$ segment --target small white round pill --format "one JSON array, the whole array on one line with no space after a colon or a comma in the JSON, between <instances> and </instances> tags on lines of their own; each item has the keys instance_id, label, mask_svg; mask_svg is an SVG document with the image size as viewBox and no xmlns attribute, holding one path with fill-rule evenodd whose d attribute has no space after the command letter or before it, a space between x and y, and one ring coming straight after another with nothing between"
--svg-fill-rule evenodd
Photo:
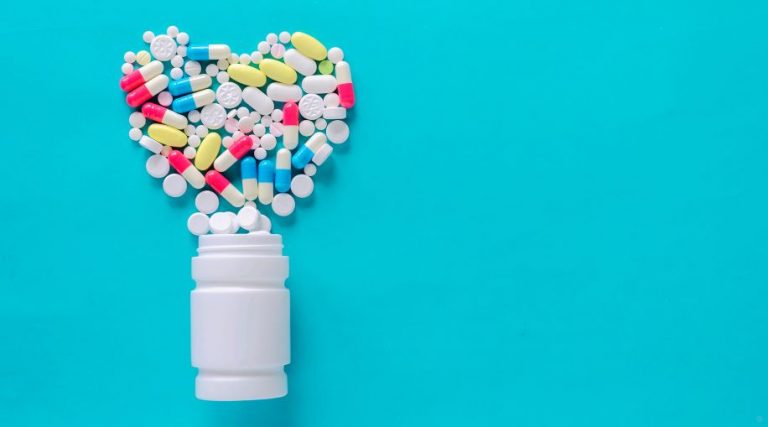
<instances>
[{"instance_id":1,"label":"small white round pill","mask_svg":"<svg viewBox=\"0 0 768 427\"><path fill-rule=\"evenodd\" d=\"M251 58L249 54L246 54L244 53L239 56L239 63L243 65L249 65L251 62Z\"/></svg>"},{"instance_id":2,"label":"small white round pill","mask_svg":"<svg viewBox=\"0 0 768 427\"><path fill-rule=\"evenodd\" d=\"M254 157L258 160L264 160L267 156L267 152L263 147L259 147L254 150Z\"/></svg>"},{"instance_id":3,"label":"small white round pill","mask_svg":"<svg viewBox=\"0 0 768 427\"><path fill-rule=\"evenodd\" d=\"M282 123L278 122L274 122L270 124L269 129L269 133L275 136L276 137L281 137L283 134L284 129Z\"/></svg>"},{"instance_id":4,"label":"small white round pill","mask_svg":"<svg viewBox=\"0 0 768 427\"><path fill-rule=\"evenodd\" d=\"M333 64L337 64L338 62L342 61L344 57L344 53L343 52L340 48L336 47L333 47L328 50L327 54L328 58Z\"/></svg>"},{"instance_id":5,"label":"small white round pill","mask_svg":"<svg viewBox=\"0 0 768 427\"><path fill-rule=\"evenodd\" d=\"M229 82L229 74L225 71L221 71L216 75L216 79L218 83L222 84L228 82Z\"/></svg>"},{"instance_id":6,"label":"small white round pill","mask_svg":"<svg viewBox=\"0 0 768 427\"><path fill-rule=\"evenodd\" d=\"M233 142L234 142L234 138L231 136L226 136L222 138L222 145L225 149L230 147Z\"/></svg>"},{"instance_id":7,"label":"small white round pill","mask_svg":"<svg viewBox=\"0 0 768 427\"><path fill-rule=\"evenodd\" d=\"M323 100L326 107L338 107L340 104L340 98L338 94L334 93L329 93L324 96Z\"/></svg>"},{"instance_id":8,"label":"small white round pill","mask_svg":"<svg viewBox=\"0 0 768 427\"><path fill-rule=\"evenodd\" d=\"M168 196L176 198L182 196L186 192L187 186L187 181L179 174L174 173L166 176L163 182L163 190Z\"/></svg>"},{"instance_id":9,"label":"small white round pill","mask_svg":"<svg viewBox=\"0 0 768 427\"><path fill-rule=\"evenodd\" d=\"M253 130L253 134L258 137L260 137L264 136L266 132L266 126L260 123L258 123L254 125Z\"/></svg>"},{"instance_id":10,"label":"small white round pill","mask_svg":"<svg viewBox=\"0 0 768 427\"><path fill-rule=\"evenodd\" d=\"M326 131L326 135L329 141L337 144L341 144L347 141L349 134L349 128L347 124L343 121L339 120L334 120L328 124Z\"/></svg>"},{"instance_id":11,"label":"small white round pill","mask_svg":"<svg viewBox=\"0 0 768 427\"><path fill-rule=\"evenodd\" d=\"M280 109L274 109L270 115L270 116L272 120L277 122L282 121L283 117L283 111Z\"/></svg>"},{"instance_id":12,"label":"small white round pill","mask_svg":"<svg viewBox=\"0 0 768 427\"><path fill-rule=\"evenodd\" d=\"M259 64L263 58L263 56L261 52L255 51L251 53L251 61L255 64Z\"/></svg>"},{"instance_id":13,"label":"small white round pill","mask_svg":"<svg viewBox=\"0 0 768 427\"><path fill-rule=\"evenodd\" d=\"M214 234L231 234L232 220L231 216L226 212L215 212L210 218L209 222L209 226L211 230Z\"/></svg>"},{"instance_id":14,"label":"small white round pill","mask_svg":"<svg viewBox=\"0 0 768 427\"><path fill-rule=\"evenodd\" d=\"M227 118L224 126L225 130L230 133L234 133L237 129L238 124L238 120L234 118Z\"/></svg>"},{"instance_id":15,"label":"small white round pill","mask_svg":"<svg viewBox=\"0 0 768 427\"><path fill-rule=\"evenodd\" d=\"M230 56L226 59L228 60L230 64L237 64L239 61L239 56L237 53L231 52Z\"/></svg>"},{"instance_id":16,"label":"small white round pill","mask_svg":"<svg viewBox=\"0 0 768 427\"><path fill-rule=\"evenodd\" d=\"M150 44L150 50L155 59L162 61L168 61L176 54L177 46L175 41L167 35L155 36Z\"/></svg>"},{"instance_id":17,"label":"small white round pill","mask_svg":"<svg viewBox=\"0 0 768 427\"><path fill-rule=\"evenodd\" d=\"M217 195L213 192L209 190L204 190L197 195L195 199L195 205L197 209L201 212L206 214L210 214L214 212L218 209L219 205L219 199Z\"/></svg>"},{"instance_id":18,"label":"small white round pill","mask_svg":"<svg viewBox=\"0 0 768 427\"><path fill-rule=\"evenodd\" d=\"M176 37L177 42L181 45L186 45L189 41L189 37L188 33L184 32L180 32Z\"/></svg>"},{"instance_id":19,"label":"small white round pill","mask_svg":"<svg viewBox=\"0 0 768 427\"><path fill-rule=\"evenodd\" d=\"M307 94L302 97L299 103L299 111L303 117L310 120L314 120L322 116L323 110L324 105L323 100L319 95L315 94Z\"/></svg>"},{"instance_id":20,"label":"small white round pill","mask_svg":"<svg viewBox=\"0 0 768 427\"><path fill-rule=\"evenodd\" d=\"M185 146L183 153L186 158L190 159L194 159L196 156L196 149L195 147L187 146L186 148Z\"/></svg>"},{"instance_id":21,"label":"small white round pill","mask_svg":"<svg viewBox=\"0 0 768 427\"><path fill-rule=\"evenodd\" d=\"M209 131L208 127L207 127L203 124L201 124L196 127L195 133L198 137L203 138L208 135Z\"/></svg>"},{"instance_id":22,"label":"small white round pill","mask_svg":"<svg viewBox=\"0 0 768 427\"><path fill-rule=\"evenodd\" d=\"M278 215L284 217L289 215L294 212L295 206L295 200L290 194L286 193L280 193L275 195L271 203L273 211Z\"/></svg>"},{"instance_id":23,"label":"small white round pill","mask_svg":"<svg viewBox=\"0 0 768 427\"><path fill-rule=\"evenodd\" d=\"M264 134L260 139L260 143L263 148L268 151L272 150L276 147L276 143L277 141L275 136L271 134Z\"/></svg>"},{"instance_id":24,"label":"small white round pill","mask_svg":"<svg viewBox=\"0 0 768 427\"><path fill-rule=\"evenodd\" d=\"M179 30L177 26L172 25L168 27L167 28L166 32L168 36L172 37L176 37L179 33Z\"/></svg>"},{"instance_id":25,"label":"small white round pill","mask_svg":"<svg viewBox=\"0 0 768 427\"><path fill-rule=\"evenodd\" d=\"M218 67L214 64L209 64L208 66L207 64L205 71L207 75L211 77L215 77L218 73L220 71Z\"/></svg>"},{"instance_id":26,"label":"small white round pill","mask_svg":"<svg viewBox=\"0 0 768 427\"><path fill-rule=\"evenodd\" d=\"M187 115L189 122L194 123L196 123L200 121L200 112L197 110L191 110Z\"/></svg>"},{"instance_id":27,"label":"small white round pill","mask_svg":"<svg viewBox=\"0 0 768 427\"><path fill-rule=\"evenodd\" d=\"M314 187L314 183L311 177L307 175L303 174L296 174L291 181L291 192L297 197L301 198L305 198L312 194Z\"/></svg>"},{"instance_id":28,"label":"small white round pill","mask_svg":"<svg viewBox=\"0 0 768 427\"><path fill-rule=\"evenodd\" d=\"M127 63L131 64L136 61L136 56L134 52L132 51L127 51L124 55L124 61Z\"/></svg>"},{"instance_id":29,"label":"small white round pill","mask_svg":"<svg viewBox=\"0 0 768 427\"><path fill-rule=\"evenodd\" d=\"M178 68L183 66L184 61L182 56L178 55L175 55L171 60L171 65Z\"/></svg>"},{"instance_id":30,"label":"small white round pill","mask_svg":"<svg viewBox=\"0 0 768 427\"><path fill-rule=\"evenodd\" d=\"M195 76L200 74L202 69L201 65L199 62L192 60L193 61L189 61L184 65L184 69L186 73L190 76Z\"/></svg>"},{"instance_id":31,"label":"small white round pill","mask_svg":"<svg viewBox=\"0 0 768 427\"><path fill-rule=\"evenodd\" d=\"M195 130L196 130L195 126L191 124L188 124L185 129L184 131L187 136L190 136L195 134Z\"/></svg>"},{"instance_id":32,"label":"small white round pill","mask_svg":"<svg viewBox=\"0 0 768 427\"><path fill-rule=\"evenodd\" d=\"M187 53L187 46L178 46L177 51L176 50L178 56L186 57Z\"/></svg>"},{"instance_id":33,"label":"small white round pill","mask_svg":"<svg viewBox=\"0 0 768 427\"><path fill-rule=\"evenodd\" d=\"M209 230L209 220L208 216L203 213L199 212L195 212L188 218L187 225L188 230L193 234L199 236L207 234Z\"/></svg>"},{"instance_id":34,"label":"small white round pill","mask_svg":"<svg viewBox=\"0 0 768 427\"><path fill-rule=\"evenodd\" d=\"M269 233L271 230L272 224L270 219L265 215L260 215L259 220L259 231Z\"/></svg>"},{"instance_id":35,"label":"small white round pill","mask_svg":"<svg viewBox=\"0 0 768 427\"><path fill-rule=\"evenodd\" d=\"M168 146L163 146L160 152L161 155L167 158L170 154L172 150L172 147Z\"/></svg>"},{"instance_id":36,"label":"small white round pill","mask_svg":"<svg viewBox=\"0 0 768 427\"><path fill-rule=\"evenodd\" d=\"M145 31L143 34L143 41L147 43L150 43L154 37L154 33L150 31Z\"/></svg>"},{"instance_id":37,"label":"small white round pill","mask_svg":"<svg viewBox=\"0 0 768 427\"><path fill-rule=\"evenodd\" d=\"M130 114L129 119L129 123L132 127L139 128L143 127L146 123L146 119L144 115L140 112L137 111Z\"/></svg>"},{"instance_id":38,"label":"small white round pill","mask_svg":"<svg viewBox=\"0 0 768 427\"><path fill-rule=\"evenodd\" d=\"M291 41L291 35L290 33L286 31L281 31L278 38L280 42L286 44Z\"/></svg>"},{"instance_id":39,"label":"small white round pill","mask_svg":"<svg viewBox=\"0 0 768 427\"><path fill-rule=\"evenodd\" d=\"M285 53L285 49L284 45L278 43L273 45L270 50L271 55L275 58L278 59L284 58L283 57Z\"/></svg>"},{"instance_id":40,"label":"small white round pill","mask_svg":"<svg viewBox=\"0 0 768 427\"><path fill-rule=\"evenodd\" d=\"M310 163L305 166L304 170L304 174L308 176L308 177L312 177L316 174L317 170L317 166L312 163Z\"/></svg>"},{"instance_id":41,"label":"small white round pill","mask_svg":"<svg viewBox=\"0 0 768 427\"><path fill-rule=\"evenodd\" d=\"M240 226L244 229L250 231L256 230L258 227L260 214L256 208L250 205L246 205L239 210L237 215L237 219Z\"/></svg>"},{"instance_id":42,"label":"small white round pill","mask_svg":"<svg viewBox=\"0 0 768 427\"><path fill-rule=\"evenodd\" d=\"M219 104L226 108L233 108L239 105L242 100L242 89L237 84L230 82L223 82L216 91L216 98Z\"/></svg>"},{"instance_id":43,"label":"small white round pill","mask_svg":"<svg viewBox=\"0 0 768 427\"><path fill-rule=\"evenodd\" d=\"M249 115L252 119L253 117L254 122L257 123L261 120L261 116L258 112L254 111L251 111Z\"/></svg>"},{"instance_id":44,"label":"small white round pill","mask_svg":"<svg viewBox=\"0 0 768 427\"><path fill-rule=\"evenodd\" d=\"M210 129L219 129L224 126L227 119L226 111L224 107L216 102L205 106L200 113L200 118L203 125ZM201 134L201 138L205 136Z\"/></svg>"},{"instance_id":45,"label":"small white round pill","mask_svg":"<svg viewBox=\"0 0 768 427\"><path fill-rule=\"evenodd\" d=\"M129 134L129 138L134 141L139 141L142 136L142 130L136 127L134 127L130 129Z\"/></svg>"},{"instance_id":46,"label":"small white round pill","mask_svg":"<svg viewBox=\"0 0 768 427\"><path fill-rule=\"evenodd\" d=\"M150 53L145 50L142 50L136 53L136 61L140 66L147 65L152 59Z\"/></svg>"},{"instance_id":47,"label":"small white round pill","mask_svg":"<svg viewBox=\"0 0 768 427\"><path fill-rule=\"evenodd\" d=\"M238 129L245 134L250 133L253 129L254 124L254 120L249 116L242 118L238 121Z\"/></svg>"},{"instance_id":48,"label":"small white round pill","mask_svg":"<svg viewBox=\"0 0 768 427\"><path fill-rule=\"evenodd\" d=\"M252 150L257 148L260 147L260 138L254 135L251 135L249 136L252 142L251 150L252 148Z\"/></svg>"},{"instance_id":49,"label":"small white round pill","mask_svg":"<svg viewBox=\"0 0 768 427\"><path fill-rule=\"evenodd\" d=\"M187 141L189 142L187 142L190 147L197 148L201 143L201 139L199 136L195 135L189 135Z\"/></svg>"},{"instance_id":50,"label":"small white round pill","mask_svg":"<svg viewBox=\"0 0 768 427\"><path fill-rule=\"evenodd\" d=\"M162 91L158 96L158 103L163 106L170 106L173 100L173 97L170 92L166 91Z\"/></svg>"},{"instance_id":51,"label":"small white round pill","mask_svg":"<svg viewBox=\"0 0 768 427\"><path fill-rule=\"evenodd\" d=\"M302 136L308 137L315 133L315 126L313 122L309 120L302 120L299 125L299 131Z\"/></svg>"},{"instance_id":52,"label":"small white round pill","mask_svg":"<svg viewBox=\"0 0 768 427\"><path fill-rule=\"evenodd\" d=\"M264 55L270 52L270 46L268 42L264 41L260 42L259 42L257 46L257 50L263 55Z\"/></svg>"},{"instance_id":53,"label":"small white round pill","mask_svg":"<svg viewBox=\"0 0 768 427\"><path fill-rule=\"evenodd\" d=\"M135 70L134 69L133 65L129 63L123 63L121 67L121 70L123 74L128 74Z\"/></svg>"},{"instance_id":54,"label":"small white round pill","mask_svg":"<svg viewBox=\"0 0 768 427\"><path fill-rule=\"evenodd\" d=\"M327 127L327 123L325 119L321 118L318 119L314 122L316 129L320 130L324 130Z\"/></svg>"},{"instance_id":55,"label":"small white round pill","mask_svg":"<svg viewBox=\"0 0 768 427\"><path fill-rule=\"evenodd\" d=\"M261 122L265 127L268 127L270 124L271 126L272 121L271 117L268 115L266 115L262 117Z\"/></svg>"},{"instance_id":56,"label":"small white round pill","mask_svg":"<svg viewBox=\"0 0 768 427\"><path fill-rule=\"evenodd\" d=\"M247 117L250 115L250 110L246 107L242 106L244 107L239 107L237 110L237 118L240 119Z\"/></svg>"},{"instance_id":57,"label":"small white round pill","mask_svg":"<svg viewBox=\"0 0 768 427\"><path fill-rule=\"evenodd\" d=\"M272 45L278 42L278 35L274 33L269 33L266 37L266 41L271 45Z\"/></svg>"},{"instance_id":58,"label":"small white round pill","mask_svg":"<svg viewBox=\"0 0 768 427\"><path fill-rule=\"evenodd\" d=\"M223 59L219 59L216 63L218 69L219 68L221 70L226 70L229 66L229 60L226 58L221 58Z\"/></svg>"},{"instance_id":59,"label":"small white round pill","mask_svg":"<svg viewBox=\"0 0 768 427\"><path fill-rule=\"evenodd\" d=\"M172 68L170 72L170 75L172 79L177 80L183 77L183 70L180 68Z\"/></svg>"}]
</instances>

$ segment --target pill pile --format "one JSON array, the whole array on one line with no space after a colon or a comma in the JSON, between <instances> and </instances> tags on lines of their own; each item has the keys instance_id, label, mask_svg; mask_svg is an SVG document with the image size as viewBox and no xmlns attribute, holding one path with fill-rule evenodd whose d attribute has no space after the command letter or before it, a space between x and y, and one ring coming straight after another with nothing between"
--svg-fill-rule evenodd
<instances>
[{"instance_id":1,"label":"pill pile","mask_svg":"<svg viewBox=\"0 0 768 427\"><path fill-rule=\"evenodd\" d=\"M270 206L275 215L290 216L295 209L295 197L306 198L314 191L313 177L333 151L333 144L344 144L349 137L349 128L345 120L355 101L350 68L340 47L328 48L307 33L286 31L268 34L252 53L234 54L228 45L190 43L190 36L171 25L164 34L144 33L143 40L148 49L125 52L120 87L126 94L126 103L135 110L129 115L129 137L152 153L146 161L146 170L154 178L163 179L162 188L168 196L176 198L185 195L189 186L200 192L194 197L197 211L188 218L187 227L194 235L236 233L241 229L247 231L271 231L271 222L256 205ZM237 213L220 204L219 196L225 200ZM239 171L241 187L236 186L237 179L230 177Z\"/></svg>"}]
</instances>

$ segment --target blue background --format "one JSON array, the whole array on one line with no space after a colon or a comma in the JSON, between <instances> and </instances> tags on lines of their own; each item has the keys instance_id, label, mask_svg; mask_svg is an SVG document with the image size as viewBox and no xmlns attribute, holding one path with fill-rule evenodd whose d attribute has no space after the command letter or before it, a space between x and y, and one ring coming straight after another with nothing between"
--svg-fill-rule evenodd
<instances>
[{"instance_id":1,"label":"blue background","mask_svg":"<svg viewBox=\"0 0 768 427\"><path fill-rule=\"evenodd\" d=\"M0 205L0 426L170 426L415 426L419 425L610 426L754 426L768 418L768 298L767 148L768 6L764 1L575 1L367 2L330 1L286 4L243 1L201 2L108 5L82 1L17 4L0 16L5 126L2 135L3 190ZM343 49L352 66L358 97L350 142L320 169L312 201L300 205L293 220L276 222L291 260L293 362L289 367L289 397L265 402L215 403L195 401L189 355L189 260L197 244L184 228L192 204L170 200L144 171L145 152L128 138L127 109L117 85L124 51L140 49L144 29L160 32L173 23L199 41L228 42L236 52L251 51L269 31L302 30Z\"/></svg>"}]
</instances>

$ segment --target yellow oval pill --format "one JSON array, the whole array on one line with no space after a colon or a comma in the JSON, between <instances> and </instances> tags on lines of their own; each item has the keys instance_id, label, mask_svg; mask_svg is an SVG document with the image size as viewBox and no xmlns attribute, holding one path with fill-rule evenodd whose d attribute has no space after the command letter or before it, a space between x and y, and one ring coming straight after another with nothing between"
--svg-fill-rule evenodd
<instances>
[{"instance_id":1,"label":"yellow oval pill","mask_svg":"<svg viewBox=\"0 0 768 427\"><path fill-rule=\"evenodd\" d=\"M266 82L266 77L264 73L258 69L248 65L238 64L234 64L227 67L227 72L232 79L242 84L250 86L259 87L263 86Z\"/></svg>"},{"instance_id":2,"label":"yellow oval pill","mask_svg":"<svg viewBox=\"0 0 768 427\"><path fill-rule=\"evenodd\" d=\"M294 32L291 38L291 42L293 45L299 52L308 57L318 61L325 59L327 55L327 50L323 44L313 37L305 33L299 32Z\"/></svg>"},{"instance_id":3,"label":"yellow oval pill","mask_svg":"<svg viewBox=\"0 0 768 427\"><path fill-rule=\"evenodd\" d=\"M203 140L198 148L194 161L195 166L202 171L207 170L211 165L219 154L222 140L218 133L214 132L210 132Z\"/></svg>"},{"instance_id":4,"label":"yellow oval pill","mask_svg":"<svg viewBox=\"0 0 768 427\"><path fill-rule=\"evenodd\" d=\"M184 132L172 127L162 124L151 124L148 129L148 133L150 137L163 144L173 147L184 147L187 143L187 138Z\"/></svg>"},{"instance_id":5,"label":"yellow oval pill","mask_svg":"<svg viewBox=\"0 0 768 427\"><path fill-rule=\"evenodd\" d=\"M259 68L263 71L266 76L278 82L286 84L292 84L296 82L297 78L297 73L287 65L279 61L271 59L263 59L259 64Z\"/></svg>"}]
</instances>

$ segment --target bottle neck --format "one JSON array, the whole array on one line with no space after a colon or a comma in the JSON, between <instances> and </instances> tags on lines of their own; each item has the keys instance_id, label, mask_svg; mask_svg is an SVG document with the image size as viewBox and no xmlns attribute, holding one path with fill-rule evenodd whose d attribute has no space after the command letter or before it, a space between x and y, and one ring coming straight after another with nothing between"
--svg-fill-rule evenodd
<instances>
[{"instance_id":1,"label":"bottle neck","mask_svg":"<svg viewBox=\"0 0 768 427\"><path fill-rule=\"evenodd\" d=\"M200 236L199 240L198 253L200 257L219 256L235 256L239 255L256 256L281 256L283 247L281 235L275 234L271 234L264 232L258 232L246 234L213 234Z\"/></svg>"}]
</instances>

